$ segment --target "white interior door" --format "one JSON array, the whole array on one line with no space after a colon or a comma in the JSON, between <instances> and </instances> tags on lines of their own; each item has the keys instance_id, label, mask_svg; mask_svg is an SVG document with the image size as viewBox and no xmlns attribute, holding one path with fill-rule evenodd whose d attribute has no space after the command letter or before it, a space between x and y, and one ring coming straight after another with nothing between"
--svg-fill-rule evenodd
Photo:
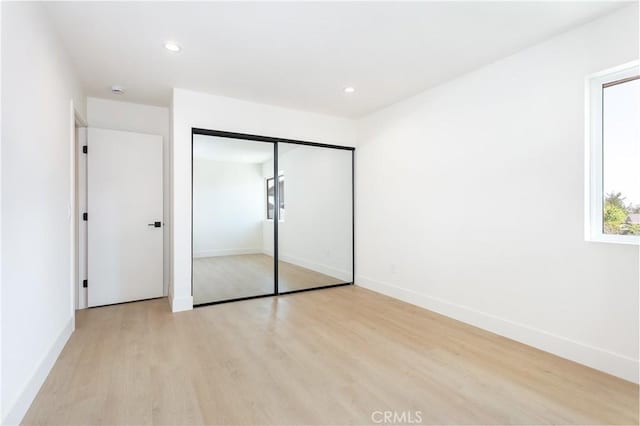
<instances>
[{"instance_id":1,"label":"white interior door","mask_svg":"<svg viewBox=\"0 0 640 426\"><path fill-rule=\"evenodd\" d=\"M87 199L88 209L87 235L88 239L88 307L152 298L163 296L163 225L162 136L89 128L87 161L88 187Z\"/></svg>"}]
</instances>

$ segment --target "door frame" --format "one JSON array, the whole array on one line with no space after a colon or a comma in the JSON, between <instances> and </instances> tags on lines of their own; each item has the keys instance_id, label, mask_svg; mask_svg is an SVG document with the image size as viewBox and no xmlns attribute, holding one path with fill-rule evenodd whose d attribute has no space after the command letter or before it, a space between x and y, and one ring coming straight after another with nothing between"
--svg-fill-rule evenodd
<instances>
[{"instance_id":1,"label":"door frame","mask_svg":"<svg viewBox=\"0 0 640 426\"><path fill-rule=\"evenodd\" d=\"M82 157L77 153L81 151L81 147L85 140L81 137L80 129L87 127L87 122L77 109L72 99L70 102L70 143L69 147L70 169L70 198L69 202L70 236L71 245L70 250L71 257L70 272L70 285L72 313L75 319L75 310L82 309L87 305L82 306L82 290L83 262L86 262L86 245L81 244L81 239L83 235L81 228L82 223L80 210L82 201L81 192L85 184L80 173L83 164Z\"/></svg>"},{"instance_id":2,"label":"door frame","mask_svg":"<svg viewBox=\"0 0 640 426\"><path fill-rule=\"evenodd\" d=\"M352 221L351 225L352 253L351 282L327 285L283 292L278 291L278 263L279 257L278 244L279 202L279 185L274 185L274 215L273 219L274 225L274 289L273 293L215 301L194 305L194 307L200 307L260 298L278 296L330 288L353 285L355 280L355 151L355 147L314 142L273 137L225 131L205 129L193 127L191 133L191 253L191 296L193 297L193 211L193 190L194 166L193 158L194 136L199 135L219 137L238 140L272 143L274 150L274 171L273 176L279 176L278 157L278 143L285 143L331 149L335 149L351 151L351 193Z\"/></svg>"}]
</instances>

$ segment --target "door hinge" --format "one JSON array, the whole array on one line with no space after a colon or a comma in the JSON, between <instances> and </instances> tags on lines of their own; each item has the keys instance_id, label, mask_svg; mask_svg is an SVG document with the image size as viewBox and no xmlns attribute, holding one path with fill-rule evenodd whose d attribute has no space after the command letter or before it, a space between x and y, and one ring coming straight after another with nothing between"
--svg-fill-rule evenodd
<instances>
[{"instance_id":1,"label":"door hinge","mask_svg":"<svg viewBox=\"0 0 640 426\"><path fill-rule=\"evenodd\" d=\"M88 212L87 214L86 212L82 214L82 217L84 221L87 221L88 219Z\"/></svg>"},{"instance_id":2,"label":"door hinge","mask_svg":"<svg viewBox=\"0 0 640 426\"><path fill-rule=\"evenodd\" d=\"M89 153L88 152L88 146L86 145L85 144L82 148L82 152L85 154Z\"/></svg>"},{"instance_id":3,"label":"door hinge","mask_svg":"<svg viewBox=\"0 0 640 426\"><path fill-rule=\"evenodd\" d=\"M83 288L87 288L88 286L88 280L84 279L82 284Z\"/></svg>"}]
</instances>

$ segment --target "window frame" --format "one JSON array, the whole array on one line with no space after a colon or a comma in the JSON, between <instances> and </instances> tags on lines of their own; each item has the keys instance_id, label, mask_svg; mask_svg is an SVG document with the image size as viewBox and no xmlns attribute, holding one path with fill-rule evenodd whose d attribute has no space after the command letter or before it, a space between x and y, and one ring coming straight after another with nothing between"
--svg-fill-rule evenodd
<instances>
[{"instance_id":1,"label":"window frame","mask_svg":"<svg viewBox=\"0 0 640 426\"><path fill-rule=\"evenodd\" d=\"M265 214L266 218L265 220L269 221L273 221L274 219L273 217L269 217L269 181L272 180L274 181L274 185L276 184L274 176L265 178L265 204L266 210ZM280 172L278 176L278 180L277 184L279 184L281 179L282 179L284 185L284 173ZM284 218L279 216L279 222L284 222ZM274 204L274 214L276 207Z\"/></svg>"},{"instance_id":2,"label":"window frame","mask_svg":"<svg viewBox=\"0 0 640 426\"><path fill-rule=\"evenodd\" d=\"M603 178L603 85L635 76L640 74L639 61L634 61L587 76L585 83L585 215L585 241L640 245L640 236L634 235L627 235L605 234L603 228L604 197Z\"/></svg>"}]
</instances>

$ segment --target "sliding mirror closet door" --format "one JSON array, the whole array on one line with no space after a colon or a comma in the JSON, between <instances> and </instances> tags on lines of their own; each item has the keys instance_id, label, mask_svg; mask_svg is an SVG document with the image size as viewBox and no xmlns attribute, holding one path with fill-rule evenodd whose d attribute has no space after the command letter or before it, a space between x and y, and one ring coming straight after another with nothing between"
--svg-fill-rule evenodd
<instances>
[{"instance_id":1,"label":"sliding mirror closet door","mask_svg":"<svg viewBox=\"0 0 640 426\"><path fill-rule=\"evenodd\" d=\"M274 143L205 135L193 134L193 298L196 305L274 294L275 287L274 266L274 221L267 219L268 198L265 175L274 175Z\"/></svg>"},{"instance_id":2,"label":"sliding mirror closet door","mask_svg":"<svg viewBox=\"0 0 640 426\"><path fill-rule=\"evenodd\" d=\"M278 143L278 156L280 212L278 227L278 283L279 293L305 290L353 282L353 197L352 150L287 143Z\"/></svg>"}]
</instances>

